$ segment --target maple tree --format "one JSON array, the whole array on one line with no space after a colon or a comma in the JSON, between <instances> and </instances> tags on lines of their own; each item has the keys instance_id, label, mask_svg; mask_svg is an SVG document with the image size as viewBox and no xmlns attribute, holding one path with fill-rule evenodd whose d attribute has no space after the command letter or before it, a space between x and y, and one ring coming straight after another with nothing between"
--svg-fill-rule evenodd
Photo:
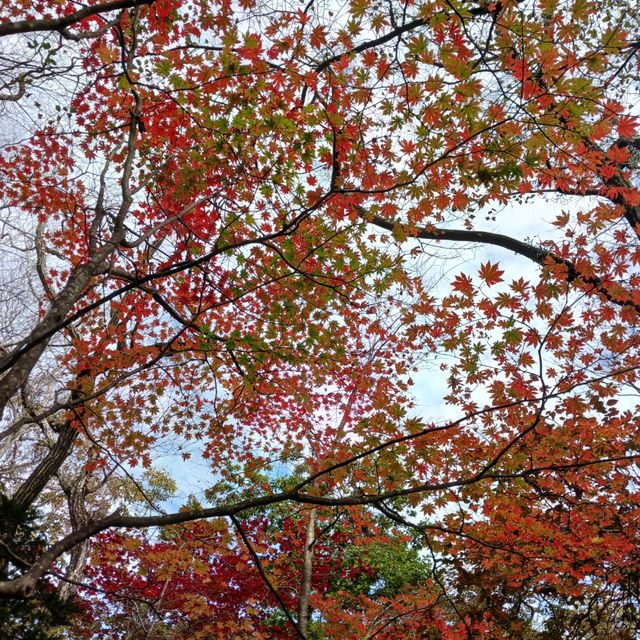
<instances>
[{"instance_id":1,"label":"maple tree","mask_svg":"<svg viewBox=\"0 0 640 640\"><path fill-rule=\"evenodd\" d=\"M639 12L620 0L366 2L298 4L223 0L123 0L80 3L24 0L4 5L0 15L2 132L2 325L0 329L0 484L0 588L7 631L19 618L29 632L57 633L45 604L49 595L80 609L69 634L119 637L547 638L634 637L638 627L638 394L640 282L640 143L634 113L640 51ZM182 505L161 460L169 454L177 476L197 475L200 489ZM519 237L517 220L531 221L535 240ZM441 382L447 387L429 407L422 396Z\"/></svg>"}]
</instances>

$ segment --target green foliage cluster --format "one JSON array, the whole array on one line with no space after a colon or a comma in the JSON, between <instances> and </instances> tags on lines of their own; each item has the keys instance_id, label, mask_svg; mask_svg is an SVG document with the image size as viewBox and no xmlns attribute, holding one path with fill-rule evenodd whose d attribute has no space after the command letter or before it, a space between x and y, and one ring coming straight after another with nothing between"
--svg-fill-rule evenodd
<instances>
[{"instance_id":1,"label":"green foliage cluster","mask_svg":"<svg viewBox=\"0 0 640 640\"><path fill-rule=\"evenodd\" d=\"M64 632L74 614L78 613L78 608L71 602L63 601L51 583L43 580L33 596L26 600L10 599L0 599L0 637L12 640L63 640ZM5 580L17 576L17 570L26 567L27 563L20 559L31 557L46 547L46 537L36 524L40 514L35 510L22 508L4 494L0 494L0 579Z\"/></svg>"}]
</instances>

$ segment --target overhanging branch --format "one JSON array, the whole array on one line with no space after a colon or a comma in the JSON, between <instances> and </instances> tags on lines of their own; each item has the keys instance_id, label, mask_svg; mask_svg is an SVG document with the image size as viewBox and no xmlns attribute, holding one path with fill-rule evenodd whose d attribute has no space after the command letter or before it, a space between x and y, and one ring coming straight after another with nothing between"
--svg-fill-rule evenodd
<instances>
[{"instance_id":1,"label":"overhanging branch","mask_svg":"<svg viewBox=\"0 0 640 640\"><path fill-rule=\"evenodd\" d=\"M0 24L0 37L18 34L47 31L54 32L60 32L70 26L90 17L118 10L154 4L155 0L115 0L103 4L86 7L68 15L57 18L44 19L23 20Z\"/></svg>"},{"instance_id":2,"label":"overhanging branch","mask_svg":"<svg viewBox=\"0 0 640 640\"><path fill-rule=\"evenodd\" d=\"M417 229L413 226L399 221L389 220L377 215L371 215L362 208L358 207L360 217L366 222L390 232L399 229L408 236L423 240L454 242L463 242L497 246L514 252L541 266L548 264L555 264L564 266L568 272L566 278L568 282L580 280L597 292L610 302L619 306L632 308L640 314L640 305L634 303L631 298L623 300L611 294L607 287L610 283L597 276L589 276L581 274L571 260L561 257L544 248L526 243L506 235L484 231L468 230L444 229L436 227L427 228L423 227Z\"/></svg>"},{"instance_id":3,"label":"overhanging branch","mask_svg":"<svg viewBox=\"0 0 640 640\"><path fill-rule=\"evenodd\" d=\"M166 526L204 519L220 517L231 517L249 509L289 502L322 506L354 506L375 505L392 498L465 486L485 481L496 482L550 472L564 472L576 468L583 468L600 464L637 460L640 455L632 455L559 465L530 468L518 473L506 474L497 473L489 474L483 471L469 478L464 478L447 482L422 484L377 494L352 495L343 497L318 496L302 493L296 489L246 500L230 505L225 505L204 509L192 509L173 513L154 516L125 516L117 511L103 519L91 522L73 532L52 546L20 577L12 580L0 581L0 598L22 599L30 597L34 593L38 580L44 575L55 560L78 544L105 530L112 528L144 528Z\"/></svg>"}]
</instances>

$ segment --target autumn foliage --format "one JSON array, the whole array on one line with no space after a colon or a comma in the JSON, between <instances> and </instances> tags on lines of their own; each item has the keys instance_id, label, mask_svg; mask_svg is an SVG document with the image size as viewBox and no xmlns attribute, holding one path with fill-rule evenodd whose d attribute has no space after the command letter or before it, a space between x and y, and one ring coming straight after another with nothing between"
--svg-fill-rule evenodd
<instances>
[{"instance_id":1,"label":"autumn foliage","mask_svg":"<svg viewBox=\"0 0 640 640\"><path fill-rule=\"evenodd\" d=\"M640 627L640 530L638 371L640 361L640 136L636 114L640 67L640 12L625 0L404 1L294 2L207 0L23 1L4 4L0 13L1 189L0 254L0 632L28 638L208 639L213 638L469 639L634 638Z\"/></svg>"}]
</instances>

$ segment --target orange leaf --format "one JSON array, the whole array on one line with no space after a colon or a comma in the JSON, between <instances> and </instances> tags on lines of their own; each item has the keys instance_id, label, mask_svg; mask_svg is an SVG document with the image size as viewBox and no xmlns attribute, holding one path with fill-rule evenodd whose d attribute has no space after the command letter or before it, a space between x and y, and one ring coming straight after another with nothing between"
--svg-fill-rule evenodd
<instances>
[{"instance_id":1,"label":"orange leaf","mask_svg":"<svg viewBox=\"0 0 640 640\"><path fill-rule=\"evenodd\" d=\"M488 286L491 286L498 283L502 281L502 277L505 271L499 269L499 263L494 263L487 262L482 265L479 271L479 275L481 279L485 281Z\"/></svg>"}]
</instances>

